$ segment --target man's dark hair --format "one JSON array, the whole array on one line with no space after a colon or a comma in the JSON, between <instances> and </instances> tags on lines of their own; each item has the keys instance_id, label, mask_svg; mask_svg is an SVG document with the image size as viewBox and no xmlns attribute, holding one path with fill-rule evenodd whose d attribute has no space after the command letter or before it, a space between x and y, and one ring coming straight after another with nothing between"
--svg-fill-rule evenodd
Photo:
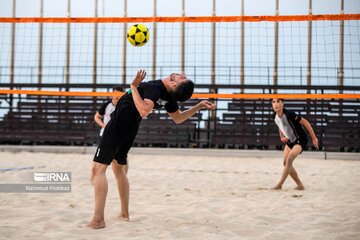
<instances>
[{"instance_id":1,"label":"man's dark hair","mask_svg":"<svg viewBox=\"0 0 360 240\"><path fill-rule=\"evenodd\" d=\"M182 102L186 101L186 100L190 99L194 91L194 84L191 80L187 80L177 87L177 88L172 94L172 95L177 101Z\"/></svg>"},{"instance_id":2,"label":"man's dark hair","mask_svg":"<svg viewBox=\"0 0 360 240\"><path fill-rule=\"evenodd\" d=\"M284 99L282 98L278 98L277 99L281 101L284 102ZM274 98L273 99L272 97L271 102L275 99L276 99L276 98Z\"/></svg>"},{"instance_id":3,"label":"man's dark hair","mask_svg":"<svg viewBox=\"0 0 360 240\"><path fill-rule=\"evenodd\" d=\"M113 91L116 91L123 92L123 88L119 86L115 86L114 88L113 86Z\"/></svg>"}]
</instances>

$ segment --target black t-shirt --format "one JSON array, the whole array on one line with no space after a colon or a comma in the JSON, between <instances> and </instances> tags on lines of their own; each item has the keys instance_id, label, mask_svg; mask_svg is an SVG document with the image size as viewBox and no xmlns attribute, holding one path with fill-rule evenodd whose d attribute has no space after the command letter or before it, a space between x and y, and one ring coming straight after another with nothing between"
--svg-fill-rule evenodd
<instances>
[{"instance_id":1,"label":"black t-shirt","mask_svg":"<svg viewBox=\"0 0 360 240\"><path fill-rule=\"evenodd\" d=\"M149 99L153 101L154 103L154 109L160 109L163 107L165 108L167 112L171 113L176 112L179 108L177 101L168 93L166 88L162 82L161 80L156 80L152 81L146 82L140 84L138 88L138 90L142 99Z\"/></svg>"},{"instance_id":2,"label":"black t-shirt","mask_svg":"<svg viewBox=\"0 0 360 240\"><path fill-rule=\"evenodd\" d=\"M131 91L129 91L119 100L114 112L111 115L111 120L107 125L103 136L109 134L119 142L121 138L125 142L132 142L135 137L142 119L134 103ZM171 113L176 112L179 108L177 102L167 91L164 85L161 80L156 80L145 82L140 84L138 88L139 93L142 99L148 99L154 102L154 109L161 109L163 106L167 112Z\"/></svg>"}]
</instances>

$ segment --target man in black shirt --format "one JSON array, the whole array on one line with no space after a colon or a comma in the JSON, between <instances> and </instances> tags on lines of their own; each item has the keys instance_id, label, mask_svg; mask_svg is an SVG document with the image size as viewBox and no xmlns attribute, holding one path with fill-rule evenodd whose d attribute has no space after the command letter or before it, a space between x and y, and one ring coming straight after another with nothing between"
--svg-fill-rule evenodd
<instances>
[{"instance_id":1,"label":"man in black shirt","mask_svg":"<svg viewBox=\"0 0 360 240\"><path fill-rule=\"evenodd\" d=\"M137 134L141 119L151 113L152 109L159 109L164 107L176 124L181 123L188 119L198 111L202 109L214 110L216 105L206 100L200 102L191 108L184 111L179 110L177 101L182 102L191 98L194 88L194 83L184 75L174 73L163 79L141 83L144 79L146 75L145 70L139 70L130 86L131 89L120 99L114 112L112 113L110 122L106 126L103 136L95 154L92 170L95 195L95 209L93 218L87 226L96 229L105 228L104 211L106 198L108 187L105 171L114 158L121 167L127 163L127 155ZM129 186L127 176L123 175L122 181L126 182L127 186L121 198L122 207L120 217L125 220L129 220L128 206L129 202Z\"/></svg>"},{"instance_id":2,"label":"man in black shirt","mask_svg":"<svg viewBox=\"0 0 360 240\"><path fill-rule=\"evenodd\" d=\"M98 124L101 129L99 134L100 138L102 137L105 127L111 118L110 116L115 109L118 102L121 96L122 95L114 95L111 100L106 101L105 103L101 105L100 109L98 110L94 116L94 121ZM120 166L116 160L113 160L111 164L112 169L117 183L117 187L119 195L121 201L123 203L122 196L125 196L128 190L128 182L124 176L128 173L128 169L129 165L128 160L126 165ZM123 92L122 87L118 86L113 87L113 92ZM121 213L126 211L127 205L125 200L125 206L121 205ZM91 183L93 183L93 176L95 175L91 174Z\"/></svg>"}]
</instances>

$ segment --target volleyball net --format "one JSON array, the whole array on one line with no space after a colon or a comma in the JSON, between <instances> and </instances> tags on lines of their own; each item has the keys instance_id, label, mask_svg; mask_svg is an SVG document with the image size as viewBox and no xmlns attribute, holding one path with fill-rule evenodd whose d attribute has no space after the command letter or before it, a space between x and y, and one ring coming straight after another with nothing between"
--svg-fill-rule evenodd
<instances>
[{"instance_id":1,"label":"volleyball net","mask_svg":"<svg viewBox=\"0 0 360 240\"><path fill-rule=\"evenodd\" d=\"M112 96L106 89L96 87L104 84L128 86L139 68L147 69L148 80L163 78L173 72L183 72L198 85L219 86L228 86L211 93L208 88L196 88L194 98L317 98L356 99L360 98L360 14L341 14L335 15L267 16L162 17L104 18L0 18L0 94L14 94L68 96ZM126 39L127 28L136 23L142 23L149 28L150 40L144 47L134 47ZM59 91L58 85L67 85L66 89ZM322 86L333 86L319 92Z\"/></svg>"}]
</instances>

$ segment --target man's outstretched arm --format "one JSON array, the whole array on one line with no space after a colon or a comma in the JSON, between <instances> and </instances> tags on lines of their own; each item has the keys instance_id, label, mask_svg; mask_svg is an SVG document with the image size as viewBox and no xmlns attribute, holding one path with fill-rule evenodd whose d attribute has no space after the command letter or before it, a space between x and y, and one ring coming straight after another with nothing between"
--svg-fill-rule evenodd
<instances>
[{"instance_id":1,"label":"man's outstretched arm","mask_svg":"<svg viewBox=\"0 0 360 240\"><path fill-rule=\"evenodd\" d=\"M202 109L214 110L216 107L216 105L206 100L203 100L191 108L184 111L179 110L173 113L169 113L169 115L173 120L176 124L179 124L190 118L192 116L198 111Z\"/></svg>"}]
</instances>

